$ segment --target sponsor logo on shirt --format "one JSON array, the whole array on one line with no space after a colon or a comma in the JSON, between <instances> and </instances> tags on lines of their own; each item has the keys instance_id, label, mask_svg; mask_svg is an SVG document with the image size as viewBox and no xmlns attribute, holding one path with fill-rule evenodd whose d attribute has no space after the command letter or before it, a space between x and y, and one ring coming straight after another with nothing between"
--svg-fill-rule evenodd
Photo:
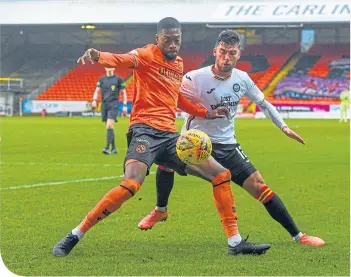
<instances>
[{"instance_id":1,"label":"sponsor logo on shirt","mask_svg":"<svg viewBox=\"0 0 351 277\"><path fill-rule=\"evenodd\" d=\"M185 75L185 78L191 81L192 81L191 77L187 75Z\"/></svg>"},{"instance_id":2,"label":"sponsor logo on shirt","mask_svg":"<svg viewBox=\"0 0 351 277\"><path fill-rule=\"evenodd\" d=\"M220 103L210 105L212 110L214 110L219 107L235 107L239 104L239 100L235 101L232 97L233 96L221 96Z\"/></svg>"},{"instance_id":3,"label":"sponsor logo on shirt","mask_svg":"<svg viewBox=\"0 0 351 277\"><path fill-rule=\"evenodd\" d=\"M159 70L159 79L168 79L175 82L180 83L182 80L182 74L174 70L168 68L160 67Z\"/></svg>"},{"instance_id":4,"label":"sponsor logo on shirt","mask_svg":"<svg viewBox=\"0 0 351 277\"><path fill-rule=\"evenodd\" d=\"M240 85L237 83L236 82L233 86L234 93L235 92L239 92L240 90Z\"/></svg>"},{"instance_id":5,"label":"sponsor logo on shirt","mask_svg":"<svg viewBox=\"0 0 351 277\"><path fill-rule=\"evenodd\" d=\"M207 94L211 94L215 89L216 88L213 88L208 91L207 90Z\"/></svg>"}]
</instances>

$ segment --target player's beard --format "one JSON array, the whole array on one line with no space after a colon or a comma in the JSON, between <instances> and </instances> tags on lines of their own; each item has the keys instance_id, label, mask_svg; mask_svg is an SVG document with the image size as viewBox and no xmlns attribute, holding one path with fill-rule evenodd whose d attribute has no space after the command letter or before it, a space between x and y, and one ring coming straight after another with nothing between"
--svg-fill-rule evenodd
<instances>
[{"instance_id":1,"label":"player's beard","mask_svg":"<svg viewBox=\"0 0 351 277\"><path fill-rule=\"evenodd\" d=\"M178 54L178 52L173 52L175 53L166 53L164 54L166 58L167 59L173 61L175 60Z\"/></svg>"},{"instance_id":2,"label":"player's beard","mask_svg":"<svg viewBox=\"0 0 351 277\"><path fill-rule=\"evenodd\" d=\"M224 66L220 67L220 68L222 72L226 72L227 73L232 71L234 67L232 64L231 66L227 66L227 67Z\"/></svg>"},{"instance_id":3,"label":"player's beard","mask_svg":"<svg viewBox=\"0 0 351 277\"><path fill-rule=\"evenodd\" d=\"M219 67L222 71L227 73L232 71L235 66L237 61L234 62L234 63L229 66L225 67L223 64L223 66L219 66Z\"/></svg>"}]
</instances>

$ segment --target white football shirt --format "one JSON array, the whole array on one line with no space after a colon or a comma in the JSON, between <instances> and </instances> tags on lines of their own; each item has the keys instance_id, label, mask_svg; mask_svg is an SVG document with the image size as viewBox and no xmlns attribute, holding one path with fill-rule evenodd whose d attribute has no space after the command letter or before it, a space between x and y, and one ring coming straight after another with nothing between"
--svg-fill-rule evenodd
<instances>
[{"instance_id":1,"label":"white football shirt","mask_svg":"<svg viewBox=\"0 0 351 277\"><path fill-rule=\"evenodd\" d=\"M241 97L245 96L249 98L255 103L260 104L264 99L264 95L257 87L246 72L234 68L230 77L222 78L215 75L212 70L212 66L208 66L197 70L191 71L183 76L181 91L189 100L211 111L220 106L227 106L230 111L230 119L224 118L211 120L187 115L183 126L182 131L190 129L198 129L203 131L209 135L213 143L228 144L232 144L236 143L234 120L239 102Z\"/></svg>"}]
</instances>

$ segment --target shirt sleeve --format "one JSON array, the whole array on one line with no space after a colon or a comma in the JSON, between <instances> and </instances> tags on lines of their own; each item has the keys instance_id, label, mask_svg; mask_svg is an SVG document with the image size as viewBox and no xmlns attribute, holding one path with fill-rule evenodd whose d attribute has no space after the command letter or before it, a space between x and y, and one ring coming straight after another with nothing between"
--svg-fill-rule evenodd
<instances>
[{"instance_id":1,"label":"shirt sleeve","mask_svg":"<svg viewBox=\"0 0 351 277\"><path fill-rule=\"evenodd\" d=\"M128 53L124 54L115 54L107 52L100 52L98 63L106 67L112 67L117 68L115 67L130 68L137 69L150 63L153 58L153 53L150 47L144 48L138 48L133 50Z\"/></svg>"},{"instance_id":2,"label":"shirt sleeve","mask_svg":"<svg viewBox=\"0 0 351 277\"><path fill-rule=\"evenodd\" d=\"M205 108L205 106L201 98L201 92L198 91L200 90L197 90L195 82L195 78L192 73L187 73L187 74L183 76L182 82L181 86L180 91L186 99L193 103L197 105Z\"/></svg>"},{"instance_id":3,"label":"shirt sleeve","mask_svg":"<svg viewBox=\"0 0 351 277\"><path fill-rule=\"evenodd\" d=\"M100 52L100 56L98 62L100 64L108 68L114 68L118 67L127 68L134 68L136 65L135 57L131 54L130 53L124 54L115 54L107 52Z\"/></svg>"},{"instance_id":4,"label":"shirt sleeve","mask_svg":"<svg viewBox=\"0 0 351 277\"><path fill-rule=\"evenodd\" d=\"M129 52L129 54L133 55L134 58L136 63L134 68L140 68L145 66L149 66L149 65L153 59L154 55L154 53L151 46L149 45L150 46L147 45L146 47L140 48L135 49Z\"/></svg>"},{"instance_id":5,"label":"shirt sleeve","mask_svg":"<svg viewBox=\"0 0 351 277\"><path fill-rule=\"evenodd\" d=\"M125 81L121 78L120 77L119 82L120 89L124 89L126 86L126 85Z\"/></svg>"},{"instance_id":6,"label":"shirt sleeve","mask_svg":"<svg viewBox=\"0 0 351 277\"><path fill-rule=\"evenodd\" d=\"M258 105L266 116L279 128L281 129L287 125L277 110L272 104L265 100L264 100L259 104Z\"/></svg>"},{"instance_id":7,"label":"shirt sleeve","mask_svg":"<svg viewBox=\"0 0 351 277\"><path fill-rule=\"evenodd\" d=\"M259 105L260 104L264 101L264 95L261 90L260 90L246 72L244 83L246 87L246 91L245 96L246 96L254 102Z\"/></svg>"},{"instance_id":8,"label":"shirt sleeve","mask_svg":"<svg viewBox=\"0 0 351 277\"><path fill-rule=\"evenodd\" d=\"M182 93L180 93L178 99L178 108L191 115L196 116L203 118L205 118L208 111L204 108L192 103L192 102L187 99Z\"/></svg>"},{"instance_id":9,"label":"shirt sleeve","mask_svg":"<svg viewBox=\"0 0 351 277\"><path fill-rule=\"evenodd\" d=\"M101 88L102 84L102 80L101 77L98 81L96 86L100 88Z\"/></svg>"}]
</instances>

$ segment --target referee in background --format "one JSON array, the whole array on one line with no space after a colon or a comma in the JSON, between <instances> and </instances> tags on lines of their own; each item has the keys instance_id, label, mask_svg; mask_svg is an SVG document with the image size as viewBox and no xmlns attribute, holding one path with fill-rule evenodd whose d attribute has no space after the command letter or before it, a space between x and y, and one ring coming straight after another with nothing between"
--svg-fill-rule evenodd
<instances>
[{"instance_id":1,"label":"referee in background","mask_svg":"<svg viewBox=\"0 0 351 277\"><path fill-rule=\"evenodd\" d=\"M105 68L106 75L102 76L97 83L97 86L93 96L92 108L97 108L97 103L98 97L100 93L102 94L101 113L102 121L106 124L107 134L106 145L102 152L102 153L107 154L117 154L118 152L115 142L114 129L114 123L117 122L119 99L120 92L124 93L123 94L123 116L126 116L127 112L127 95L125 89L126 85L123 79L114 73L115 68Z\"/></svg>"}]
</instances>

